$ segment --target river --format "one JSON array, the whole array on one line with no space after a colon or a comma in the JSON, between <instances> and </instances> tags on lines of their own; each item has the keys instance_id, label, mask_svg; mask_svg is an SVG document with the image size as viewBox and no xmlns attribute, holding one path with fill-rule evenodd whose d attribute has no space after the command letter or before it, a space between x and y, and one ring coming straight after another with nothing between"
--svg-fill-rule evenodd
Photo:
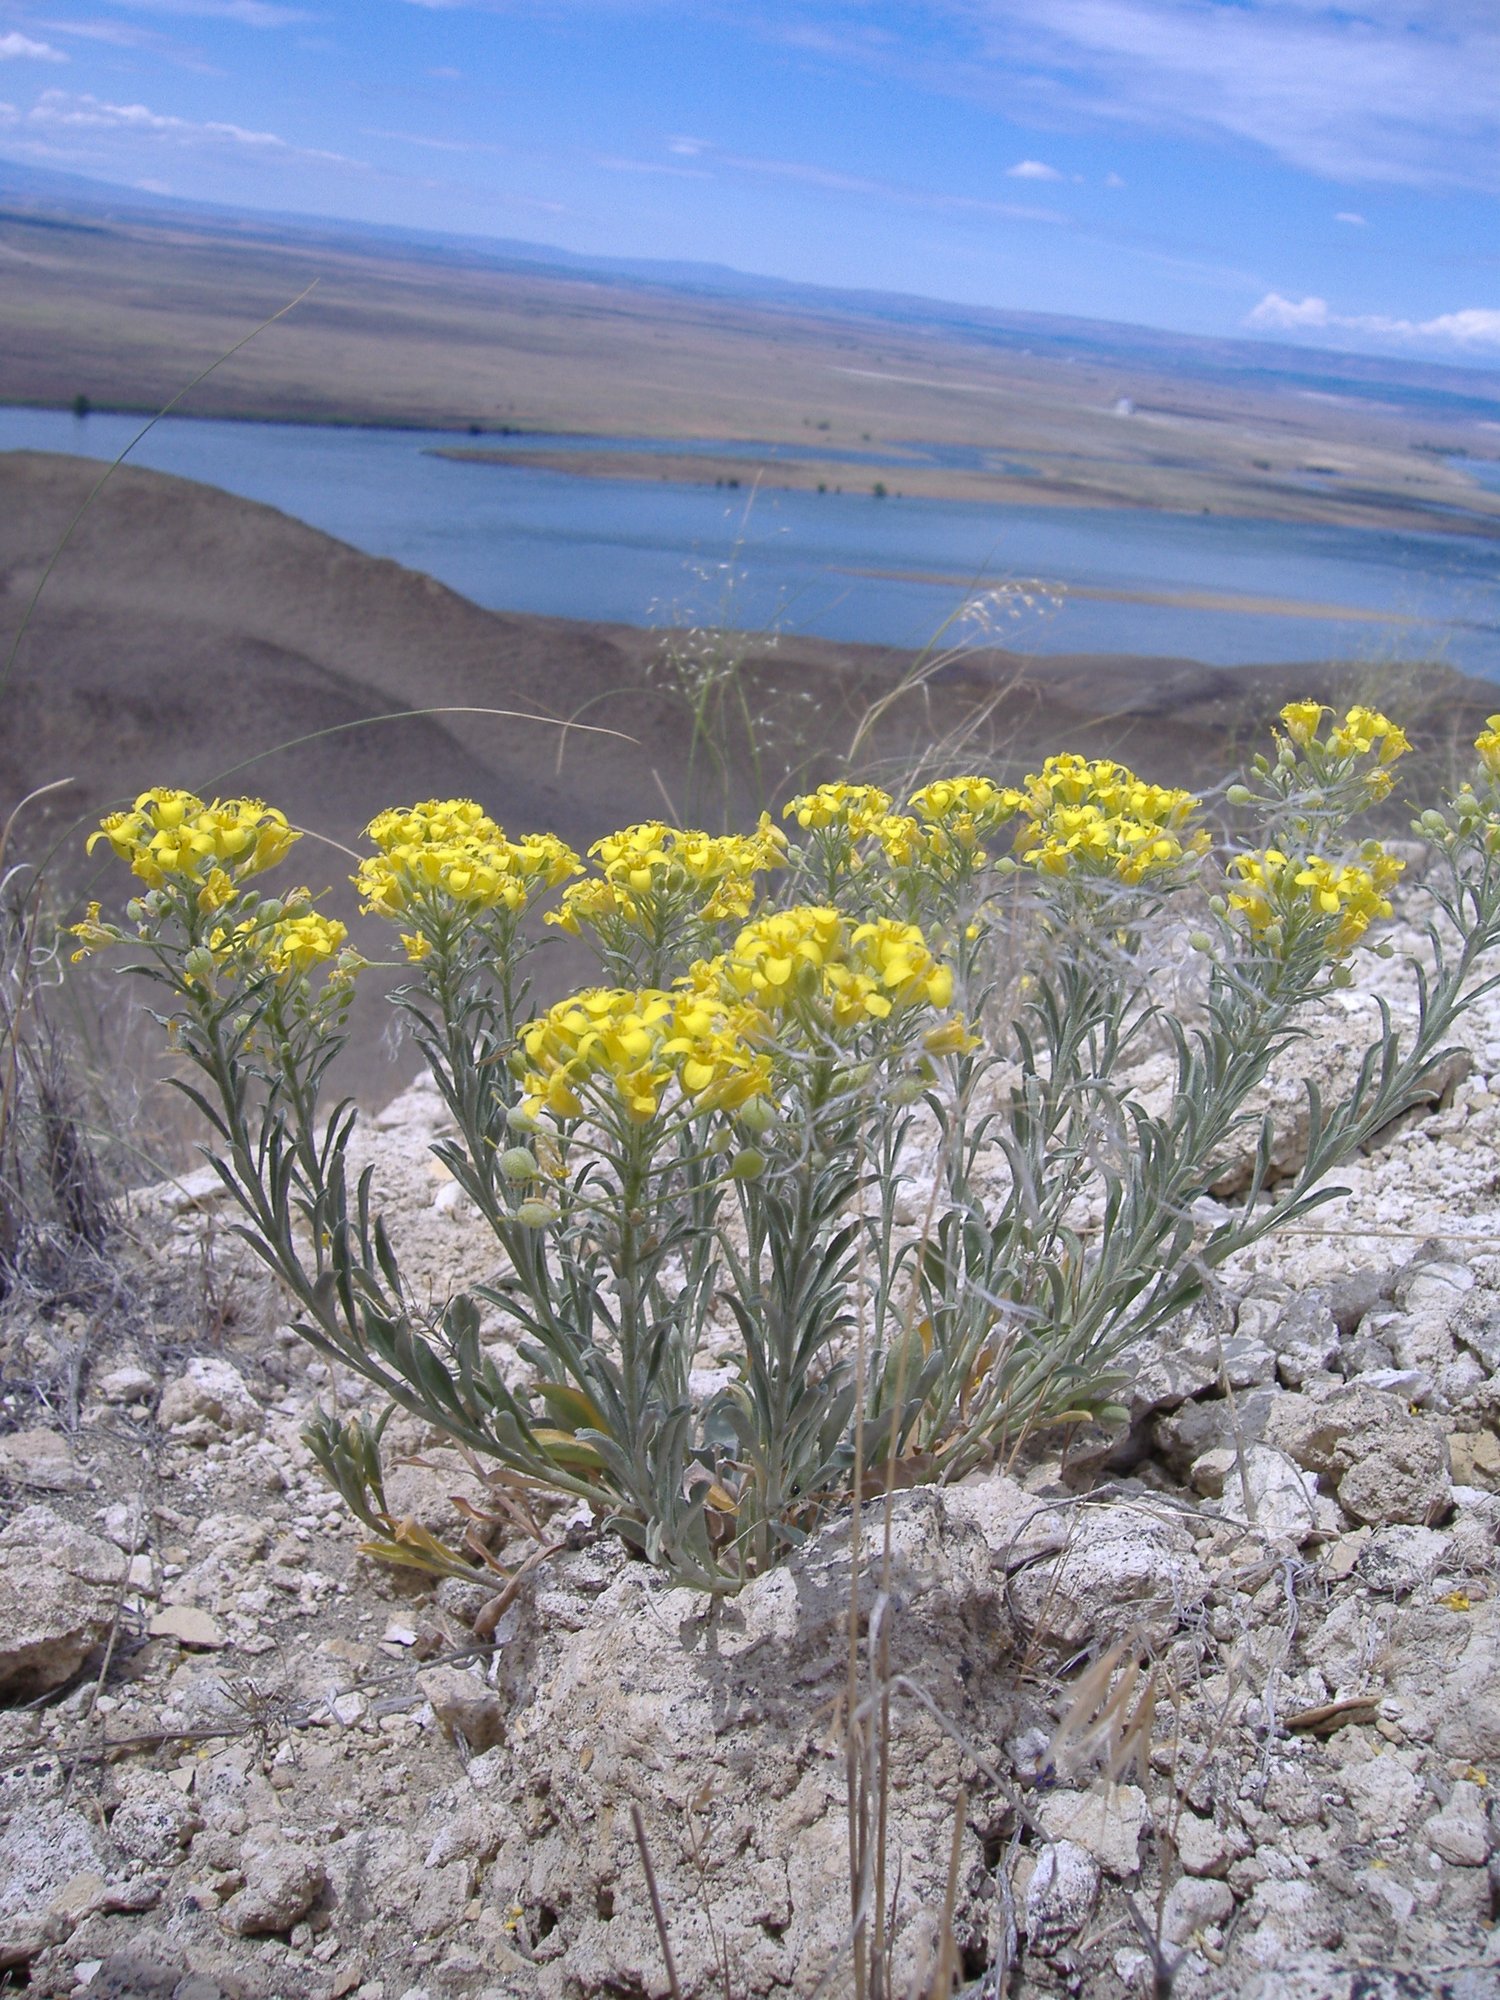
<instances>
[{"instance_id":1,"label":"river","mask_svg":"<svg viewBox=\"0 0 1500 2000\"><path fill-rule=\"evenodd\" d=\"M1438 657L1464 672L1500 680L1500 540L1124 510L989 505L871 495L865 483L881 454L848 455L859 493L757 493L459 461L432 454L469 441L447 433L172 419L160 421L130 456L133 463L192 478L271 505L365 551L420 569L486 607L622 623L717 623L919 648L976 595L981 605L962 630L987 622L997 643L1034 655L1083 652L1185 657L1222 665L1350 657L1380 664ZM139 431L141 419L0 407L0 449L28 448L110 459ZM551 451L630 441L533 437L486 441Z\"/></svg>"}]
</instances>

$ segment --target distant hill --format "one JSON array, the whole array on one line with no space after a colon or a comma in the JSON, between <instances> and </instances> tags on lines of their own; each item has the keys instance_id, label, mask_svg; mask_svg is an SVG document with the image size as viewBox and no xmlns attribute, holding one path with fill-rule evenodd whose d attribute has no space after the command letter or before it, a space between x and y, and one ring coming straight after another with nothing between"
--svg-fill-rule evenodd
<instances>
[{"instance_id":1,"label":"distant hill","mask_svg":"<svg viewBox=\"0 0 1500 2000\"><path fill-rule=\"evenodd\" d=\"M450 267L579 278L947 336L1000 352L1080 359L1096 364L1166 367L1207 380L1265 379L1289 387L1463 415L1500 416L1500 368L1484 362L1445 364L1384 358L1263 339L1214 339L1130 324L1039 313L991 310L917 295L837 288L787 281L711 263L581 254L543 243L239 209L184 200L0 158L0 221L21 217L45 227L78 228L155 218L218 236L231 232L243 242L393 253Z\"/></svg>"}]
</instances>

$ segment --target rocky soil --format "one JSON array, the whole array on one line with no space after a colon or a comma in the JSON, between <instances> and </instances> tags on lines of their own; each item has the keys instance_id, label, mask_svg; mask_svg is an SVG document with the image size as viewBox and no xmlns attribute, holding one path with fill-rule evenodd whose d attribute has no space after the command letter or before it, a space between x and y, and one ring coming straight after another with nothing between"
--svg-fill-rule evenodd
<instances>
[{"instance_id":1,"label":"rocky soil","mask_svg":"<svg viewBox=\"0 0 1500 2000\"><path fill-rule=\"evenodd\" d=\"M99 2000L589 2000L670 1990L631 1812L639 1808L684 1996L851 1991L846 1765L851 1534L847 1516L733 1602L710 1606L572 1523L571 1545L532 1571L484 1639L473 1622L493 1591L376 1568L297 1436L316 1399L359 1400L280 1325L277 1298L230 1243L222 1204L204 1175L135 1198L136 1309L10 1314L0 1456L0 1965L18 1990ZM950 1869L960 1978L978 1994L1179 1995L1181 2000L1491 2000L1500 1973L1500 993L1466 1016L1448 1089L1338 1177L1352 1192L1242 1260L1157 1350L1134 1356L1127 1430L1074 1437L944 1490L908 1493L862 1527L856 1704L870 1727L873 1660L889 1642L888 1881L900 1981L929 1978ZM418 1280L442 1293L490 1268L486 1241L426 1149L440 1125L436 1094L413 1088L365 1134ZM455 1495L483 1506L470 1470L409 1423L393 1429L392 1505L451 1538ZM1304 1064L1326 1075L1375 1017L1361 991L1310 1042Z\"/></svg>"}]
</instances>

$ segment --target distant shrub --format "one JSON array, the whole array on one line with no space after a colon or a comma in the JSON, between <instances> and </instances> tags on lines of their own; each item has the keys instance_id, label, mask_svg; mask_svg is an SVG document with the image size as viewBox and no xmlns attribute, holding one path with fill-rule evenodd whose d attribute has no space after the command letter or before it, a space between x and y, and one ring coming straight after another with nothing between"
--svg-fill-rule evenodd
<instances>
[{"instance_id":1,"label":"distant shrub","mask_svg":"<svg viewBox=\"0 0 1500 2000\"><path fill-rule=\"evenodd\" d=\"M1420 817L1438 910L1410 1048L1386 1021L1345 1100L1328 1105L1310 1090L1308 1161L1289 1186L1269 1195L1270 1129L1234 1208L1194 1208L1250 1117L1247 1102L1389 908L1401 861L1347 832L1359 809L1388 795L1406 738L1378 712L1295 703L1232 797L1258 828L1254 845L1216 859L1198 800L1111 763L1060 754L1015 788L970 773L924 785L901 809L873 784L822 785L747 834L712 836L652 821L595 843L589 865L549 834L511 839L472 801L435 801L378 815L356 879L366 908L392 923L410 972L393 998L432 1069L455 1129L433 1149L493 1231L507 1267L498 1282L430 1309L403 1277L368 1174L349 1182L350 1105L319 1103L361 963L304 888L268 896L261 883L299 837L271 807L153 790L99 832L141 882L126 931L89 912L81 948L129 943L199 1081L189 1088L248 1239L292 1293L305 1338L487 1464L501 1509L530 1521L538 1493L580 1500L674 1578L718 1592L775 1562L852 1489L953 1479L1034 1430L1110 1413L1124 1347L1164 1326L1230 1254L1329 1198L1327 1172L1416 1098L1500 931L1500 716L1479 739L1475 780ZM320 1416L308 1442L385 1557L468 1573L470 1563L387 1510L378 1448L383 1418ZM595 948L606 981L533 1015L526 983L535 910ZM1164 1109L1131 1095L1122 1072L1152 1036L1166 1043L1176 1078ZM1160 973L1174 940L1202 972L1198 1013L1182 1020ZM520 1328L513 1351L483 1335L484 1303ZM916 1148L929 1155L913 1213Z\"/></svg>"}]
</instances>

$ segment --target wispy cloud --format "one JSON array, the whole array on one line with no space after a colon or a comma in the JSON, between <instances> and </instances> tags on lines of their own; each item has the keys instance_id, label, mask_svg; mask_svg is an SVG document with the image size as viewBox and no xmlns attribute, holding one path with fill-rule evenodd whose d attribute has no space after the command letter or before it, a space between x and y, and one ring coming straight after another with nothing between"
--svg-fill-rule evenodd
<instances>
[{"instance_id":1,"label":"wispy cloud","mask_svg":"<svg viewBox=\"0 0 1500 2000\"><path fill-rule=\"evenodd\" d=\"M1466 350L1492 347L1500 350L1500 309L1469 308L1419 321L1386 315L1337 313L1322 297L1310 296L1295 301L1272 291L1249 314L1244 323L1255 330L1285 333L1315 333L1352 334L1400 343L1429 342Z\"/></svg>"},{"instance_id":2,"label":"wispy cloud","mask_svg":"<svg viewBox=\"0 0 1500 2000\"><path fill-rule=\"evenodd\" d=\"M313 13L300 7L282 4L282 0L105 0L105 4L116 6L126 11L159 16L185 17L224 21L259 29L270 29L303 24L316 18Z\"/></svg>"},{"instance_id":3,"label":"wispy cloud","mask_svg":"<svg viewBox=\"0 0 1500 2000\"><path fill-rule=\"evenodd\" d=\"M1359 228L1363 228L1368 226L1366 217L1358 212L1350 211L1340 211L1335 214L1334 219L1338 223Z\"/></svg>"},{"instance_id":4,"label":"wispy cloud","mask_svg":"<svg viewBox=\"0 0 1500 2000\"><path fill-rule=\"evenodd\" d=\"M101 143L124 141L159 153L228 152L239 158L277 164L313 164L357 167L362 164L336 152L299 146L276 134L222 121L196 121L154 111L142 104L120 104L102 100L90 93L73 94L54 89L44 92L27 112L8 105L0 115L0 134L43 142L51 152L70 146L97 149Z\"/></svg>"},{"instance_id":5,"label":"wispy cloud","mask_svg":"<svg viewBox=\"0 0 1500 2000\"><path fill-rule=\"evenodd\" d=\"M871 33L863 0L803 0L801 7L765 8L751 17L760 33L840 62L879 70L936 93L965 96L1054 129L1122 125L1250 142L1291 163L1337 180L1500 187L1500 11L1491 0L1113 0L931 0L917 9L883 10L886 22L906 16L906 32Z\"/></svg>"},{"instance_id":6,"label":"wispy cloud","mask_svg":"<svg viewBox=\"0 0 1500 2000\"><path fill-rule=\"evenodd\" d=\"M606 171L625 174L668 177L676 179L705 181L715 178L708 169L657 161L643 160L622 156L606 155L597 157L595 164Z\"/></svg>"},{"instance_id":7,"label":"wispy cloud","mask_svg":"<svg viewBox=\"0 0 1500 2000\"><path fill-rule=\"evenodd\" d=\"M44 42L34 40L18 32L8 32L0 35L0 60L37 60L55 63L66 63L69 59L65 53Z\"/></svg>"},{"instance_id":8,"label":"wispy cloud","mask_svg":"<svg viewBox=\"0 0 1500 2000\"><path fill-rule=\"evenodd\" d=\"M1042 182L1061 182L1065 177L1060 171L1043 162L1028 158L1021 161L1006 170L1007 177L1018 179Z\"/></svg>"},{"instance_id":9,"label":"wispy cloud","mask_svg":"<svg viewBox=\"0 0 1500 2000\"><path fill-rule=\"evenodd\" d=\"M223 69L207 60L199 49L180 43L166 33L135 22L97 19L69 21L47 19L38 23L45 31L70 39L100 44L107 47L140 52L187 71L201 75L220 77L225 74Z\"/></svg>"},{"instance_id":10,"label":"wispy cloud","mask_svg":"<svg viewBox=\"0 0 1500 2000\"><path fill-rule=\"evenodd\" d=\"M692 171L697 178L709 172L753 176L797 184L832 194L924 211L1066 226L1070 218L1057 210L1026 203L961 194L849 172L803 161L721 151L703 139L676 138L667 143L670 154L700 163L694 170L664 166L658 171ZM599 163L627 171L651 171L649 163L608 160Z\"/></svg>"},{"instance_id":11,"label":"wispy cloud","mask_svg":"<svg viewBox=\"0 0 1500 2000\"><path fill-rule=\"evenodd\" d=\"M874 7L866 0L628 0L406 0L424 8L559 14L590 18L669 13L739 22L759 37L841 67L874 70L937 94L958 95L993 105L1009 117L1057 130L1121 125L1251 143L1296 166L1342 181L1472 185L1500 191L1500 9L1493 0L924 0L918 5Z\"/></svg>"}]
</instances>

